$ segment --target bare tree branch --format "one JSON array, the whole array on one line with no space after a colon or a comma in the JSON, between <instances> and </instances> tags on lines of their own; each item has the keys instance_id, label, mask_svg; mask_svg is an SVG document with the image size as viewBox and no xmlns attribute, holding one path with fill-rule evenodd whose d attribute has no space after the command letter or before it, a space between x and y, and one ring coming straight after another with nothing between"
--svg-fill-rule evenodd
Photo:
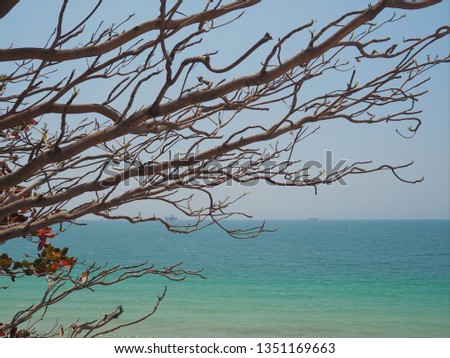
<instances>
[{"instance_id":1,"label":"bare tree branch","mask_svg":"<svg viewBox=\"0 0 450 358\"><path fill-rule=\"evenodd\" d=\"M0 18L2 18L8 14L12 9L19 1L20 0L5 0L0 3Z\"/></svg>"},{"instance_id":2,"label":"bare tree branch","mask_svg":"<svg viewBox=\"0 0 450 358\"><path fill-rule=\"evenodd\" d=\"M204 279L200 271L187 271L180 268L181 262L170 267L159 270L144 264L128 266L116 266L108 268L103 266L79 264L67 270L58 272L46 276L47 288L40 302L16 313L9 323L0 323L0 332L2 336L21 337L38 337L42 335L36 331L36 327L44 318L51 307L75 292L82 290L92 290L97 286L111 286L120 282L143 277L149 275L158 275L174 281L181 281L190 276L197 276ZM148 313L136 320L110 328L102 332L97 331L122 315L124 309L121 305L98 320L83 323L75 322L60 326L56 325L54 330L44 334L44 336L61 336L76 337L82 334L86 337L103 335L117 330L121 328L136 324L150 317L155 313L167 293L167 285L162 295L157 297L157 300ZM85 266L84 271L77 274L73 273L78 265Z\"/></svg>"},{"instance_id":3,"label":"bare tree branch","mask_svg":"<svg viewBox=\"0 0 450 358\"><path fill-rule=\"evenodd\" d=\"M398 15L382 16L387 8L420 9L438 4L439 0L406 1L380 0L373 5L338 15L335 20L317 29L315 20L300 24L277 39L264 32L250 41L243 50L223 62L220 42L211 48L202 41L246 18L243 10L250 11L260 0L206 1L197 13L183 14L183 0L161 1L157 6L158 18L137 24L132 14L115 24L91 24L106 2L98 0L86 15L69 22L69 0L63 0L54 21L54 29L43 48L0 48L0 59L6 71L0 77L0 244L22 236L36 243L41 251L35 262L14 262L8 254L0 256L0 274L14 280L28 274L46 278L48 287L40 302L18 313L7 323L0 324L0 334L14 337L39 336L35 328L52 306L78 290L110 285L153 273L174 281L200 275L200 271L186 271L176 265L160 270L142 265L123 267L84 266L84 272L73 271L74 258L64 256L67 250L50 247L45 238L53 237L51 226L58 225L61 232L84 216L93 215L112 220L124 220L130 223L158 222L171 232L189 233L216 224L233 237L243 239L255 237L267 230L263 224L245 229L228 228L223 222L226 218L251 215L233 209L235 203L248 193L239 193L234 197L216 198L215 188L230 185L253 185L259 182L280 186L312 188L316 194L321 186L343 181L348 176L384 172L407 184L420 183L424 178L405 178L401 171L414 163L376 165L365 157L327 171L317 170L307 165L299 150L307 139L329 123L341 120L353 125L404 124L394 129L402 138L412 138L423 124L419 100L426 95L430 69L450 62L449 53L432 54L437 43L448 39L450 27L436 25L429 34L418 38L382 37L378 34L404 18ZM118 307L102 317L84 323L58 324L43 336L98 336L137 323L153 315L165 295L165 291L141 319L113 327L105 327L122 314L124 308ZM187 224L178 224L170 218L124 210L128 205L143 201L156 203L192 220ZM3 1L0 5L0 16L5 16L19 1ZM383 61L385 67L366 73L373 61ZM14 44L14 33L5 33L6 39ZM87 25L94 25L92 35L85 34Z\"/></svg>"},{"instance_id":4,"label":"bare tree branch","mask_svg":"<svg viewBox=\"0 0 450 358\"><path fill-rule=\"evenodd\" d=\"M443 0L388 0L387 3L388 3L388 7L404 9L412 10L416 9L420 9L434 5L441 2Z\"/></svg>"},{"instance_id":5,"label":"bare tree branch","mask_svg":"<svg viewBox=\"0 0 450 358\"><path fill-rule=\"evenodd\" d=\"M33 59L39 59L49 61L64 61L88 57L93 57L101 55L119 48L124 45L131 42L140 36L148 32L159 30L161 24L159 19L155 19L141 24L107 42L75 49L54 51L53 49L31 48L3 49L0 53L0 61L17 61ZM261 0L237 0L229 4L218 9L214 9L200 13L178 20L167 21L164 26L166 30L172 30L176 32L183 28L196 24L203 23L223 16L228 13L248 7L256 4ZM5 14L16 4L12 5L5 4ZM13 4L14 0L9 2Z\"/></svg>"}]
</instances>

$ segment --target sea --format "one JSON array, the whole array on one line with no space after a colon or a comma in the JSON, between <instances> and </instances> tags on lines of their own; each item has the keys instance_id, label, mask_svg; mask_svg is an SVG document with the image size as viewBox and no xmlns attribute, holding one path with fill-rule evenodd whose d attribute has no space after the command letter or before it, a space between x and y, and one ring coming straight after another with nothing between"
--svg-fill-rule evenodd
<instances>
[{"instance_id":1,"label":"sea","mask_svg":"<svg viewBox=\"0 0 450 358\"><path fill-rule=\"evenodd\" d=\"M74 322L81 323L98 319L121 304L125 312L113 323L122 324L135 320L151 311L159 295L167 288L166 294L155 314L143 322L111 333L112 337L440 337L450 337L450 220L330 221L326 220L268 221L264 223L268 231L256 238L243 240L231 237L217 225L189 234L171 234L159 223L132 224L118 221L86 221L87 226L73 226L53 240L56 247L70 246L69 253L88 263L115 265L129 265L147 262L160 269L179 263L186 270L201 270L206 279L193 276L177 283L160 276L147 276L91 291L78 292L49 308L45 318L34 327L42 333L59 325L67 326ZM13 282L0 276L0 286L9 285L8 289L0 290L0 321L8 321L18 311L25 309L42 298L46 283L42 279L26 278ZM33 253L37 248L24 239L14 239L0 246L0 252L7 252L18 260L25 253ZM230 229L258 226L263 221L227 221L223 224ZM174 224L184 223L178 219Z\"/></svg>"}]
</instances>

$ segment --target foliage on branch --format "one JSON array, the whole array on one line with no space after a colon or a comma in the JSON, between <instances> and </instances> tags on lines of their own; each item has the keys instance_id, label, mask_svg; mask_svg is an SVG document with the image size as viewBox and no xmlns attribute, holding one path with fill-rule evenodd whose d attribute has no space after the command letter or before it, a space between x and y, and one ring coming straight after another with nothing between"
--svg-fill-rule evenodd
<instances>
[{"instance_id":1,"label":"foliage on branch","mask_svg":"<svg viewBox=\"0 0 450 358\"><path fill-rule=\"evenodd\" d=\"M44 276L50 273L54 273L62 268L71 269L76 262L76 258L67 256L68 248L66 247L62 249L56 248L51 245L46 245L42 250L34 261L25 260L19 261L14 261L5 253L2 254L0 258L0 275L5 274L11 277L12 281L14 281L18 275L33 276Z\"/></svg>"}]
</instances>

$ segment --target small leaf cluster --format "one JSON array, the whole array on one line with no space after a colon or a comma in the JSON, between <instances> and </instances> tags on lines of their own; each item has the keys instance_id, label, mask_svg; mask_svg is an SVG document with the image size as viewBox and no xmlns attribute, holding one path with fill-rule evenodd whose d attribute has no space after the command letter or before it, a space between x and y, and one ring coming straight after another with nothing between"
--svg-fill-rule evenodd
<instances>
[{"instance_id":1,"label":"small leaf cluster","mask_svg":"<svg viewBox=\"0 0 450 358\"><path fill-rule=\"evenodd\" d=\"M20 261L15 261L6 253L1 254L0 259L0 276L3 275L9 276L14 281L19 276L43 276L55 273L61 269L70 269L76 264L76 259L67 255L68 248L60 249L48 243L48 239L53 239L56 235L50 227L44 227L26 236L29 239L37 238L37 257L33 259L26 255L27 259ZM36 210L31 207L25 207L9 213L5 216L0 218L0 226L12 226L21 224L32 220L36 214ZM38 195L37 191L28 191L24 186L0 187L0 204L4 202L9 196L14 195L19 196L23 199ZM29 119L24 123L5 132L0 132L1 136L7 140L15 142L19 139L21 132L29 131L31 125L35 125L39 122L33 119ZM6 176L12 172L8 164L16 162L13 157L5 160L0 161L0 176Z\"/></svg>"},{"instance_id":2,"label":"small leaf cluster","mask_svg":"<svg viewBox=\"0 0 450 358\"><path fill-rule=\"evenodd\" d=\"M64 268L69 269L73 267L76 262L76 258L67 255L68 251L67 247L61 249L49 244L40 237L39 248L40 246L40 251L34 260L25 259L21 261L14 261L7 253L3 253L0 257L0 275L4 274L10 277L13 282L18 275L33 276L44 276L48 274L56 273L60 269ZM55 236L49 232L51 232L49 228L46 228L46 235Z\"/></svg>"}]
</instances>

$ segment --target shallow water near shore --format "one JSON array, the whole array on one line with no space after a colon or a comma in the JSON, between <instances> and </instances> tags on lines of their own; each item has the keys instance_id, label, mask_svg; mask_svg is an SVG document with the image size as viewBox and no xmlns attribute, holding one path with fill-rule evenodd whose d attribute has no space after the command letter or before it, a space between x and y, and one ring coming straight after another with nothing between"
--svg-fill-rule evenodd
<instances>
[{"instance_id":1,"label":"shallow water near shore","mask_svg":"<svg viewBox=\"0 0 450 358\"><path fill-rule=\"evenodd\" d=\"M182 261L185 269L204 269L205 280L192 276L181 282L172 282L160 277L146 277L90 292L79 293L51 308L45 321L41 323L41 329L50 329L56 320L61 324L97 319L121 304L125 310L117 324L138 318L152 308L157 296L168 286L167 294L154 316L140 324L115 332L111 336L140 337L450 337L450 221L267 221L267 227L278 231L263 234L256 239L234 240L216 226L187 235L169 233L160 225L153 223L134 225L120 222L90 221L87 227L73 227L58 238L57 246L70 245L70 253L91 262L115 264L154 263L157 269ZM9 284L9 289L0 291L0 321L7 321L14 313L41 298L43 283L30 279L18 280L14 285L2 278L0 285ZM18 238L2 246L0 250L18 258L23 253L32 251L34 247L24 240ZM227 227L252 226L257 222L229 221Z\"/></svg>"}]
</instances>

